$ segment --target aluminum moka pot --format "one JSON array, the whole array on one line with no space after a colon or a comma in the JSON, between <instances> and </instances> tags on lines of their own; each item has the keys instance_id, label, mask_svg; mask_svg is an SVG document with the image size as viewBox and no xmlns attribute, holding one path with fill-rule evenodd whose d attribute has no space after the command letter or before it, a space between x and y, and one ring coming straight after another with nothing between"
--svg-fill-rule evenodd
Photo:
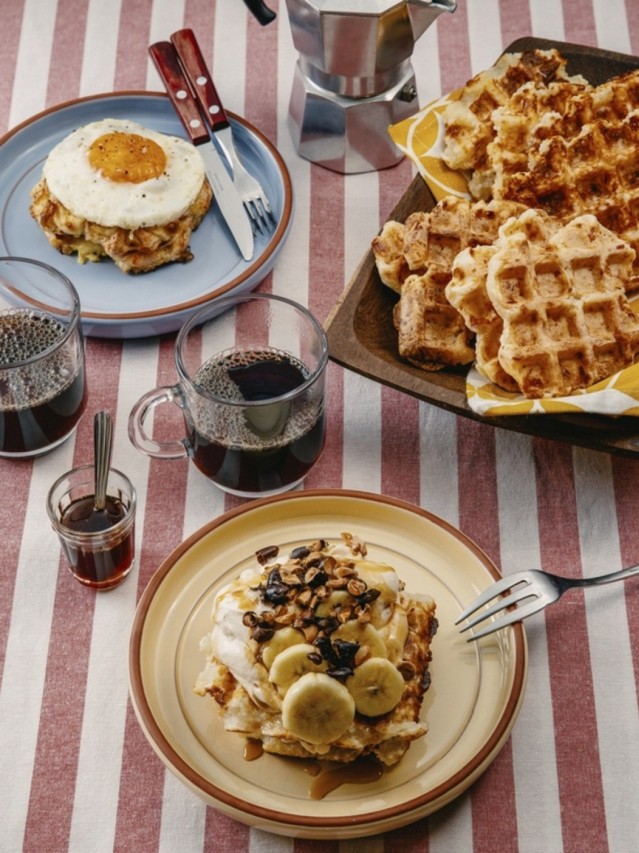
<instances>
[{"instance_id":1,"label":"aluminum moka pot","mask_svg":"<svg viewBox=\"0 0 639 853\"><path fill-rule=\"evenodd\" d=\"M416 41L442 12L454 12L457 0L307 0L286 0L293 41L298 54L289 107L289 121L295 144L300 155L317 164L341 173L355 173L381 169L394 165L403 157L388 135L388 127L414 114L418 108L416 84L411 58ZM263 24L274 16L261 0L244 0Z\"/></svg>"}]
</instances>

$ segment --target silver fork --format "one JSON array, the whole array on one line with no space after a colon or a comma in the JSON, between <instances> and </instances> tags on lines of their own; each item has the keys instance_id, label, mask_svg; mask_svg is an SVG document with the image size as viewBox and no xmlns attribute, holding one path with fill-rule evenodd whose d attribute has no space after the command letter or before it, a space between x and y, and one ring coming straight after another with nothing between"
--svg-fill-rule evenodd
<instances>
[{"instance_id":1,"label":"silver fork","mask_svg":"<svg viewBox=\"0 0 639 853\"><path fill-rule=\"evenodd\" d=\"M569 578L536 570L516 572L505 577L495 583L477 597L459 616L455 621L456 626L468 618L469 620L460 630L462 633L489 619L503 609L513 607L507 613L472 634L467 640L476 640L538 612L558 600L569 588L602 585L628 578L639 573L639 565L603 575L589 578ZM498 596L510 591L510 593L483 610L481 609ZM471 619L469 617L481 611Z\"/></svg>"},{"instance_id":2,"label":"silver fork","mask_svg":"<svg viewBox=\"0 0 639 853\"><path fill-rule=\"evenodd\" d=\"M233 180L255 229L265 234L274 228L275 221L268 198L262 186L247 170L237 155L231 126L194 33L191 29L187 28L171 34L171 40L177 53L178 57L209 126L227 159L232 170Z\"/></svg>"}]
</instances>

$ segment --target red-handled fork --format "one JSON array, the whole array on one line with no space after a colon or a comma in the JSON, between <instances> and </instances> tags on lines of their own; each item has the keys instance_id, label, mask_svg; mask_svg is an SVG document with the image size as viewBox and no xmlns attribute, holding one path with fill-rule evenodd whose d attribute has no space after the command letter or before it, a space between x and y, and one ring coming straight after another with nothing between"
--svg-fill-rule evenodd
<instances>
[{"instance_id":1,"label":"red-handled fork","mask_svg":"<svg viewBox=\"0 0 639 853\"><path fill-rule=\"evenodd\" d=\"M234 183L243 199L247 211L258 230L269 229L275 224L270 204L261 184L248 172L238 156L234 142L232 129L194 33L189 27L173 33L170 37L182 66L211 130L214 134L227 158L232 170Z\"/></svg>"}]
</instances>

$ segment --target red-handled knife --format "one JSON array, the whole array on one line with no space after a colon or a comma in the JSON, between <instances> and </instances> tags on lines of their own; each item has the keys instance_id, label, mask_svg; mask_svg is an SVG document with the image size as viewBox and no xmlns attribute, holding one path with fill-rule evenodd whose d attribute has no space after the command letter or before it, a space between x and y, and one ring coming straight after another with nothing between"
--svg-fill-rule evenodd
<instances>
[{"instance_id":1,"label":"red-handled knife","mask_svg":"<svg viewBox=\"0 0 639 853\"><path fill-rule=\"evenodd\" d=\"M250 221L242 200L211 138L197 102L181 67L174 47L168 40L150 45L149 51L174 107L192 143L197 146L204 159L207 176L211 184L216 202L245 260L250 260L254 253L254 240Z\"/></svg>"}]
</instances>

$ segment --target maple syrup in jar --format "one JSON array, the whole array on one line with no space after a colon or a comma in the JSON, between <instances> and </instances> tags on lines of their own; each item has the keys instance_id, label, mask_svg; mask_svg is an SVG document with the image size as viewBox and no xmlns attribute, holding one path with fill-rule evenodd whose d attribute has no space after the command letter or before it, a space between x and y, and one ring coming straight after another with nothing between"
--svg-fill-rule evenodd
<instances>
[{"instance_id":1,"label":"maple syrup in jar","mask_svg":"<svg viewBox=\"0 0 639 853\"><path fill-rule=\"evenodd\" d=\"M95 508L93 466L84 466L62 476L53 486L49 494L47 507L53 528L58 534L67 563L73 575L80 583L98 590L112 589L124 580L133 567L135 547L135 513L136 497L134 488L126 476L115 469L110 469L107 485L107 494L104 508Z\"/></svg>"}]
</instances>

